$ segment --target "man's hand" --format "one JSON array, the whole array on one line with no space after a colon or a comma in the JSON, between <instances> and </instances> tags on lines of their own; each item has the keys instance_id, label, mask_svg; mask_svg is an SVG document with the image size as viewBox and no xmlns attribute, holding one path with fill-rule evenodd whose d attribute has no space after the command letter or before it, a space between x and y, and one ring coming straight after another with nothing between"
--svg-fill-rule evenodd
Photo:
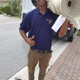
<instances>
[{"instance_id":1,"label":"man's hand","mask_svg":"<svg viewBox=\"0 0 80 80\"><path fill-rule=\"evenodd\" d=\"M33 40L34 38L34 36L31 37L26 39L28 40L26 41L29 45L30 46L34 46L35 45L35 41Z\"/></svg>"},{"instance_id":2,"label":"man's hand","mask_svg":"<svg viewBox=\"0 0 80 80\"><path fill-rule=\"evenodd\" d=\"M35 45L34 36L34 35L30 38L28 38L24 30L19 30L21 35L25 41L26 42L30 45L28 46L34 46Z\"/></svg>"}]
</instances>

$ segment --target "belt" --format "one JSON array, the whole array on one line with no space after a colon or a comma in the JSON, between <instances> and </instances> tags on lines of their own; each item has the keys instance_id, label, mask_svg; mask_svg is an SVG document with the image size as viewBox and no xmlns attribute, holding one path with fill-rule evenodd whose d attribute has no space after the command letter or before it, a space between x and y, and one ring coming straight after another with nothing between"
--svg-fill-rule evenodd
<instances>
[{"instance_id":1,"label":"belt","mask_svg":"<svg viewBox=\"0 0 80 80\"><path fill-rule=\"evenodd\" d=\"M42 50L30 48L32 50L39 53L51 53L53 51L51 50Z\"/></svg>"}]
</instances>

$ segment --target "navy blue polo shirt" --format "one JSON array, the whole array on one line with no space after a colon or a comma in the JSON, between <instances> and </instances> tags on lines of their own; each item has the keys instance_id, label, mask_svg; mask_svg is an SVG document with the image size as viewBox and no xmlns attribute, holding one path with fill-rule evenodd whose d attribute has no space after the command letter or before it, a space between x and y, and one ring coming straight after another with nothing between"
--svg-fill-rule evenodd
<instances>
[{"instance_id":1,"label":"navy blue polo shirt","mask_svg":"<svg viewBox=\"0 0 80 80\"><path fill-rule=\"evenodd\" d=\"M53 30L51 28L58 16L59 15L55 14L48 9L47 10L45 14L40 13L39 8L38 10L38 6L37 8L28 13L27 14L22 22L21 21L20 28L18 29L23 30L27 33L28 32L29 32L28 37L32 37L34 34L34 37L35 45L31 47L35 49L46 50L50 50L51 49L51 45L53 36Z\"/></svg>"}]
</instances>

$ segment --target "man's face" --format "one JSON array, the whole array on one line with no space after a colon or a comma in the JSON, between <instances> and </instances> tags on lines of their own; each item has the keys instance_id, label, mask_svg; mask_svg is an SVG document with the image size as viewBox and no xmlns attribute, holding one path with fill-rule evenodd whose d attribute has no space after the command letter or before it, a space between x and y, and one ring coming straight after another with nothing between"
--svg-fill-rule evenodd
<instances>
[{"instance_id":1,"label":"man's face","mask_svg":"<svg viewBox=\"0 0 80 80\"><path fill-rule=\"evenodd\" d=\"M36 0L38 5L42 6L46 4L46 0Z\"/></svg>"},{"instance_id":2,"label":"man's face","mask_svg":"<svg viewBox=\"0 0 80 80\"><path fill-rule=\"evenodd\" d=\"M34 2L33 4L36 8L37 6L37 2Z\"/></svg>"}]
</instances>

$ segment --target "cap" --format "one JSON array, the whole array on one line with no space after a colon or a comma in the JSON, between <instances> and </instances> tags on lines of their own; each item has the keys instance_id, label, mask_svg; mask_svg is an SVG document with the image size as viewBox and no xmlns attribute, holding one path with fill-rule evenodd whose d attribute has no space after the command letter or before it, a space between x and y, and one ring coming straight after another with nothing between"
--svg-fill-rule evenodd
<instances>
[{"instance_id":1,"label":"cap","mask_svg":"<svg viewBox=\"0 0 80 80\"><path fill-rule=\"evenodd\" d=\"M32 3L36 2L36 0L31 0Z\"/></svg>"}]
</instances>

